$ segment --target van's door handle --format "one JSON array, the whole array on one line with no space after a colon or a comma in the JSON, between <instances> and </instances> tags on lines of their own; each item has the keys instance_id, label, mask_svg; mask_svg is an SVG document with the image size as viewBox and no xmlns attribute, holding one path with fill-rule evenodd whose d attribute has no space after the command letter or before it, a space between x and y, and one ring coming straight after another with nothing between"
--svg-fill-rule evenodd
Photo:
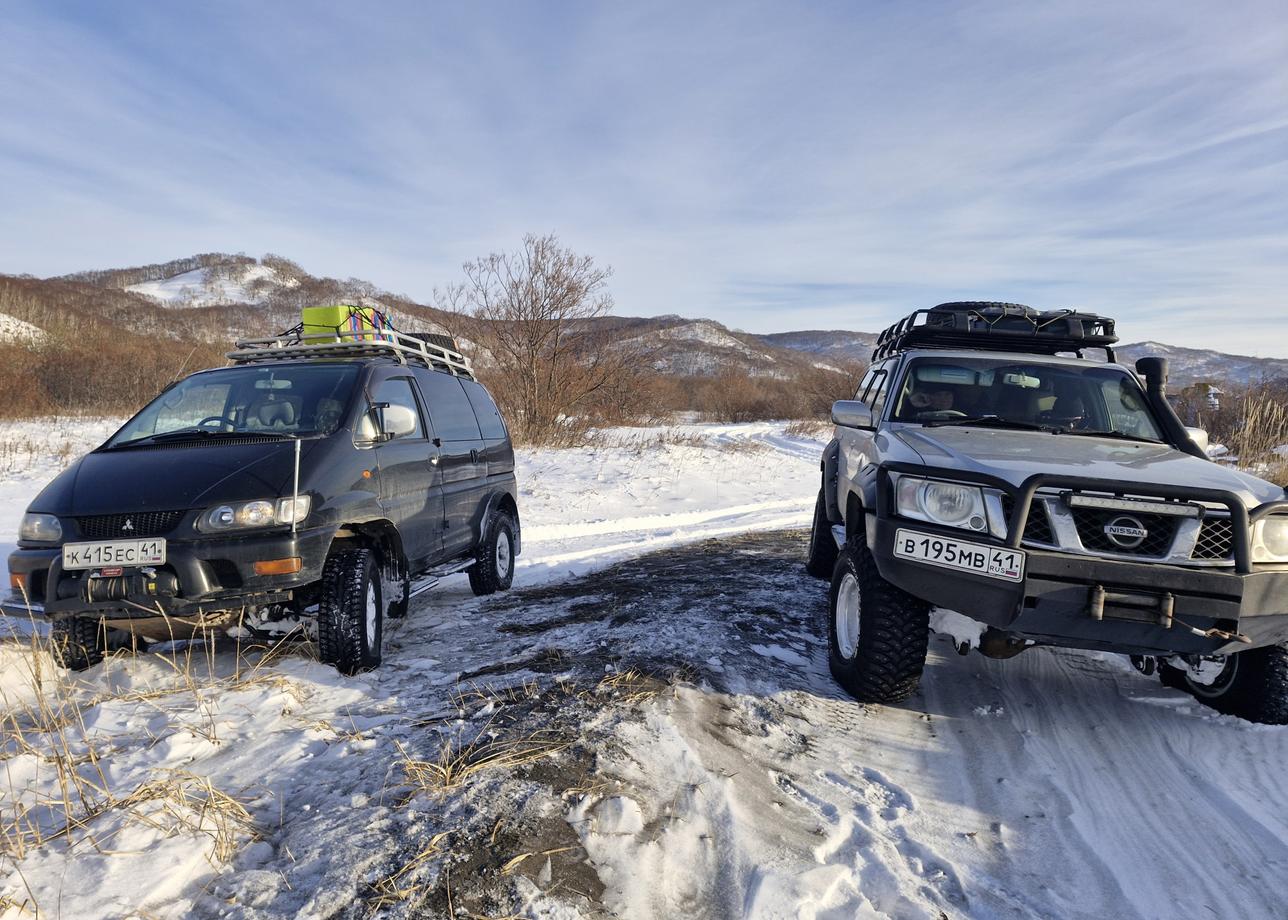
<instances>
[{"instance_id":1,"label":"van's door handle","mask_svg":"<svg viewBox=\"0 0 1288 920\"><path fill-rule=\"evenodd\" d=\"M477 463L479 460L479 452L475 449L471 449L470 454L472 462Z\"/></svg>"}]
</instances>

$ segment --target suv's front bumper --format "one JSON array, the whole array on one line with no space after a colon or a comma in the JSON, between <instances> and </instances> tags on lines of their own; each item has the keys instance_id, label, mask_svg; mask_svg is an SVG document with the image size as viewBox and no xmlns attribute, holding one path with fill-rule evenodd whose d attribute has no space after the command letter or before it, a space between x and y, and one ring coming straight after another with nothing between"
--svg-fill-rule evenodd
<instances>
[{"instance_id":1,"label":"suv's front bumper","mask_svg":"<svg viewBox=\"0 0 1288 920\"><path fill-rule=\"evenodd\" d=\"M1236 565L1225 568L1190 567L1156 562L1139 562L1020 547L1018 537L1005 543L956 529L895 518L889 496L889 476L879 477L877 511L867 537L881 576L914 596L1039 643L1139 654L1227 654L1251 647L1246 642L1205 634L1212 630L1245 636L1254 647L1288 641L1288 566L1251 566L1246 538L1235 545ZM893 555L895 532L902 528L949 539L992 543L1022 550L1026 556L1023 580L1018 582L923 564ZM1033 494L1052 480L1044 476L1032 476L1019 491L999 479L921 468L894 471L972 482L1004 489L1016 499L1015 513L1007 528L1011 534L1022 534ZM1250 516L1234 495L1221 494L1238 526L1246 533ZM1110 484L1069 480L1073 488L1104 488ZM1185 490L1158 486L1161 495L1180 494ZM1251 513L1251 519L1272 509L1267 507Z\"/></svg>"},{"instance_id":2,"label":"suv's front bumper","mask_svg":"<svg viewBox=\"0 0 1288 920\"><path fill-rule=\"evenodd\" d=\"M157 572L173 573L178 587L173 595L131 595L115 600L91 602L84 599L83 584L90 570L64 571L61 547L16 549L8 558L9 574L20 579L24 588L13 588L0 604L2 612L17 616L60 616L87 615L126 618L157 616L190 616L290 600L295 589L318 581L335 530L334 526L297 531L278 531L185 541L167 540L167 561ZM300 558L300 571L288 575L256 575L255 562Z\"/></svg>"}]
</instances>

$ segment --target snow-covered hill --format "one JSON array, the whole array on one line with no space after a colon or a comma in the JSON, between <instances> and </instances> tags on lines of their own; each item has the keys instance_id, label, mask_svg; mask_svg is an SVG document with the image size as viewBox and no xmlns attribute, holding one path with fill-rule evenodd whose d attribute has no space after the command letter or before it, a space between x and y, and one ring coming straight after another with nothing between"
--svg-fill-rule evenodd
<instances>
[{"instance_id":1,"label":"snow-covered hill","mask_svg":"<svg viewBox=\"0 0 1288 920\"><path fill-rule=\"evenodd\" d=\"M46 332L35 325L6 314L0 313L0 343L9 343L27 345L38 345L48 340Z\"/></svg>"},{"instance_id":2,"label":"snow-covered hill","mask_svg":"<svg viewBox=\"0 0 1288 920\"><path fill-rule=\"evenodd\" d=\"M126 286L125 290L146 296L172 307L198 307L237 304L257 304L265 300L269 294L281 288L298 287L299 281L293 278L280 278L274 268L268 265L252 264L232 266L222 272L207 268L199 268L157 280L152 280Z\"/></svg>"}]
</instances>

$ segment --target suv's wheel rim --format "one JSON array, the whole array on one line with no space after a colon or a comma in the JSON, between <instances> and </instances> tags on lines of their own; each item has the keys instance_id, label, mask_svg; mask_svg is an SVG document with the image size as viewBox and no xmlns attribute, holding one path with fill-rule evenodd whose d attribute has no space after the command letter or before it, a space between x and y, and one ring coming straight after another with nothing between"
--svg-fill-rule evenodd
<instances>
[{"instance_id":1,"label":"suv's wheel rim","mask_svg":"<svg viewBox=\"0 0 1288 920\"><path fill-rule=\"evenodd\" d=\"M843 659L850 660L856 656L858 648L860 629L860 591L858 581L852 573L847 572L843 577L837 595L834 614L838 651Z\"/></svg>"},{"instance_id":2,"label":"suv's wheel rim","mask_svg":"<svg viewBox=\"0 0 1288 920\"><path fill-rule=\"evenodd\" d=\"M501 579L506 578L509 573L512 562L512 551L510 535L503 530L498 536L495 558L495 565L496 575Z\"/></svg>"},{"instance_id":3,"label":"suv's wheel rim","mask_svg":"<svg viewBox=\"0 0 1288 920\"><path fill-rule=\"evenodd\" d=\"M1226 660L1224 668L1211 683L1205 684L1193 680L1186 673L1186 683L1192 693L1197 697L1213 699L1219 697L1226 693L1235 681L1239 668L1239 654L1231 654Z\"/></svg>"},{"instance_id":4,"label":"suv's wheel rim","mask_svg":"<svg viewBox=\"0 0 1288 920\"><path fill-rule=\"evenodd\" d=\"M366 642L369 651L375 651L377 621L379 612L378 607L376 586L373 580L368 584L366 600Z\"/></svg>"}]
</instances>

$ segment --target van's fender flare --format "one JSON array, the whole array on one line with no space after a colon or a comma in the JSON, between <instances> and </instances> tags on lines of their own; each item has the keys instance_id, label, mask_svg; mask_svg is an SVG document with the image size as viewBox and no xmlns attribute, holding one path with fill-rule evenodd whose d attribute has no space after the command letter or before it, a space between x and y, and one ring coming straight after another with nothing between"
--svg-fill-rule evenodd
<instances>
[{"instance_id":1,"label":"van's fender flare","mask_svg":"<svg viewBox=\"0 0 1288 920\"><path fill-rule=\"evenodd\" d=\"M513 552L516 557L520 554L522 543L520 518L516 499L512 493L504 489L497 489L490 494L480 519L478 538L481 541L486 533L491 517L496 513L503 510L510 515L514 525L514 541Z\"/></svg>"},{"instance_id":2,"label":"van's fender flare","mask_svg":"<svg viewBox=\"0 0 1288 920\"><path fill-rule=\"evenodd\" d=\"M824 449L820 463L821 475L821 486L824 497L826 515L830 523L843 523L844 515L839 503L838 493L839 455L840 444L838 439L834 437Z\"/></svg>"}]
</instances>

